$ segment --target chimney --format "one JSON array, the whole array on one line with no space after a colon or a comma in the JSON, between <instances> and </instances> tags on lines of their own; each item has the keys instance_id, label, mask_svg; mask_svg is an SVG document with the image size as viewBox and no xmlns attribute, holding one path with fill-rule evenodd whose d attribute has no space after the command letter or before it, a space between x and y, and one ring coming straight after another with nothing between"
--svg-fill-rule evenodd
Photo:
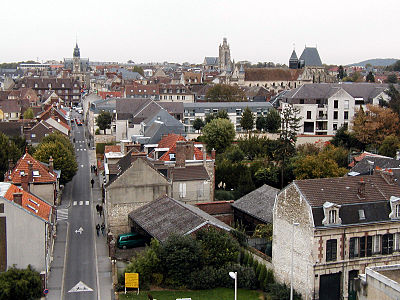
<instances>
[{"instance_id":1,"label":"chimney","mask_svg":"<svg viewBox=\"0 0 400 300\"><path fill-rule=\"evenodd\" d=\"M12 171L14 167L13 160L12 159L8 159L8 167L9 171Z\"/></svg>"},{"instance_id":2,"label":"chimney","mask_svg":"<svg viewBox=\"0 0 400 300\"><path fill-rule=\"evenodd\" d=\"M13 199L14 203L18 204L18 205L22 206L22 198L23 194L21 193L14 193L13 195Z\"/></svg>"},{"instance_id":3,"label":"chimney","mask_svg":"<svg viewBox=\"0 0 400 300\"><path fill-rule=\"evenodd\" d=\"M52 156L50 156L49 161L49 171L50 173L54 172L54 167L53 160Z\"/></svg>"},{"instance_id":4,"label":"chimney","mask_svg":"<svg viewBox=\"0 0 400 300\"><path fill-rule=\"evenodd\" d=\"M185 156L186 160L193 160L194 158L194 145L193 141L186 141L185 148L184 147L185 152Z\"/></svg>"},{"instance_id":5,"label":"chimney","mask_svg":"<svg viewBox=\"0 0 400 300\"><path fill-rule=\"evenodd\" d=\"M362 177L358 183L358 193L357 193L360 198L365 198L365 183Z\"/></svg>"},{"instance_id":6,"label":"chimney","mask_svg":"<svg viewBox=\"0 0 400 300\"><path fill-rule=\"evenodd\" d=\"M177 141L176 144L176 148L175 161L176 159L175 167L178 168L184 168L185 166L185 162L186 158L185 151L186 142L184 141Z\"/></svg>"},{"instance_id":7,"label":"chimney","mask_svg":"<svg viewBox=\"0 0 400 300\"><path fill-rule=\"evenodd\" d=\"M387 184L391 185L395 184L395 180L393 172L391 169L387 169L379 170L378 169L377 167L377 172L378 170L381 176L386 182Z\"/></svg>"},{"instance_id":8,"label":"chimney","mask_svg":"<svg viewBox=\"0 0 400 300\"><path fill-rule=\"evenodd\" d=\"M33 165L29 160L28 162L28 182L32 182L33 174Z\"/></svg>"},{"instance_id":9,"label":"chimney","mask_svg":"<svg viewBox=\"0 0 400 300\"><path fill-rule=\"evenodd\" d=\"M204 144L203 145L202 151L203 159L203 166L206 167L206 161L207 157L206 148Z\"/></svg>"},{"instance_id":10,"label":"chimney","mask_svg":"<svg viewBox=\"0 0 400 300\"><path fill-rule=\"evenodd\" d=\"M211 152L211 156L214 161L216 157L216 150L213 148Z\"/></svg>"}]
</instances>

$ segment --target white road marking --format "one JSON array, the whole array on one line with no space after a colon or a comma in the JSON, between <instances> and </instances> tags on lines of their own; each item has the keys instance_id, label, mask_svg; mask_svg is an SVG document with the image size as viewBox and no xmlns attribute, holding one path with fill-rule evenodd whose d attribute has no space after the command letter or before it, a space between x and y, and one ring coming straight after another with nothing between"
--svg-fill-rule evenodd
<instances>
[{"instance_id":1,"label":"white road marking","mask_svg":"<svg viewBox=\"0 0 400 300\"><path fill-rule=\"evenodd\" d=\"M76 233L82 234L83 230L83 228L81 227L77 230L75 230L75 234Z\"/></svg>"},{"instance_id":2,"label":"white road marking","mask_svg":"<svg viewBox=\"0 0 400 300\"><path fill-rule=\"evenodd\" d=\"M64 208L65 209L57 209L57 220L64 220L68 219L68 209Z\"/></svg>"},{"instance_id":3,"label":"white road marking","mask_svg":"<svg viewBox=\"0 0 400 300\"><path fill-rule=\"evenodd\" d=\"M81 165L82 169L84 166L85 165Z\"/></svg>"},{"instance_id":4,"label":"white road marking","mask_svg":"<svg viewBox=\"0 0 400 300\"><path fill-rule=\"evenodd\" d=\"M83 151L86 151L86 148L84 148Z\"/></svg>"},{"instance_id":5,"label":"white road marking","mask_svg":"<svg viewBox=\"0 0 400 300\"><path fill-rule=\"evenodd\" d=\"M77 201L73 201L73 206L76 206L77 205Z\"/></svg>"},{"instance_id":6,"label":"white road marking","mask_svg":"<svg viewBox=\"0 0 400 300\"><path fill-rule=\"evenodd\" d=\"M89 205L89 201L85 201L85 205Z\"/></svg>"},{"instance_id":7,"label":"white road marking","mask_svg":"<svg viewBox=\"0 0 400 300\"><path fill-rule=\"evenodd\" d=\"M79 204L80 206L83 205L83 201L79 201Z\"/></svg>"},{"instance_id":8,"label":"white road marking","mask_svg":"<svg viewBox=\"0 0 400 300\"><path fill-rule=\"evenodd\" d=\"M69 290L69 293L80 292L90 292L94 290L92 289L81 281L77 283L74 287Z\"/></svg>"}]
</instances>

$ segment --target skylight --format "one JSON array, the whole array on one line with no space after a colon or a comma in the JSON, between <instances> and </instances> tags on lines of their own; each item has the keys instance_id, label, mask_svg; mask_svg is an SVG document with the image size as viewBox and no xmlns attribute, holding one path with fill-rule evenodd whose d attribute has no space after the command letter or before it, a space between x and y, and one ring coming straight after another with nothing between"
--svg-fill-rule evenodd
<instances>
[{"instance_id":1,"label":"skylight","mask_svg":"<svg viewBox=\"0 0 400 300\"><path fill-rule=\"evenodd\" d=\"M29 204L27 204L27 207L34 211L36 214L38 211L38 210L34 208L34 207Z\"/></svg>"},{"instance_id":2,"label":"skylight","mask_svg":"<svg viewBox=\"0 0 400 300\"><path fill-rule=\"evenodd\" d=\"M361 220L365 220L366 218L365 217L365 213L363 209L359 210L358 211L359 215L359 219Z\"/></svg>"},{"instance_id":3,"label":"skylight","mask_svg":"<svg viewBox=\"0 0 400 300\"><path fill-rule=\"evenodd\" d=\"M34 170L33 172L33 176L35 177L39 177L40 175L38 170Z\"/></svg>"}]
</instances>

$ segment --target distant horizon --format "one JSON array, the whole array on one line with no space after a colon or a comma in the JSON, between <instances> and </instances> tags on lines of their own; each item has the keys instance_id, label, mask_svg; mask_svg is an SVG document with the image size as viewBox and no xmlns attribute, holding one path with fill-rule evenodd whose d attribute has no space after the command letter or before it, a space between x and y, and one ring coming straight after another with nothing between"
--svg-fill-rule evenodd
<instances>
[{"instance_id":1,"label":"distant horizon","mask_svg":"<svg viewBox=\"0 0 400 300\"><path fill-rule=\"evenodd\" d=\"M112 3L102 0L96 2L75 0L63 1L40 0L35 2L26 0L20 0L17 4L8 1L3 4L4 15L0 22L4 30L1 38L2 48L0 55L0 62L14 62L39 59L39 62L54 59L58 61L71 57L76 40L80 48L82 57L87 57L92 61L108 61L125 63L129 60L146 63L167 61L180 63L187 62L201 64L205 56L218 56L218 47L226 36L231 52L231 58L237 61L247 60L255 64L259 62L271 62L288 65L288 61L294 47L299 57L305 46L317 47L322 62L329 65L347 65L378 57L396 57L400 51L400 43L393 43L394 38L397 34L396 19L400 2L393 0L386 0L384 4L371 0L363 0L327 2L322 6L319 0L308 0L300 5L288 0L273 2L254 0L245 3L239 0L195 1L172 0L139 2L119 1ZM374 16L379 16L379 21L374 21Z\"/></svg>"}]
</instances>

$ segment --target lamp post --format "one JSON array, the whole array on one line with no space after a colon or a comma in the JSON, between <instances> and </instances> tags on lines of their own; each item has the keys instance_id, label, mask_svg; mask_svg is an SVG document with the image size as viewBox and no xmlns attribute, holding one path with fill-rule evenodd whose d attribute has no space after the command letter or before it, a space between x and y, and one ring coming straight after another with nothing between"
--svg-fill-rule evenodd
<instances>
[{"instance_id":1,"label":"lamp post","mask_svg":"<svg viewBox=\"0 0 400 300\"><path fill-rule=\"evenodd\" d=\"M235 292L234 296L235 295L234 299L237 300L237 272L229 272L229 276L233 279L235 280Z\"/></svg>"},{"instance_id":2,"label":"lamp post","mask_svg":"<svg viewBox=\"0 0 400 300\"><path fill-rule=\"evenodd\" d=\"M293 222L292 227L292 233L291 256L291 276L290 293L290 300L293 300L293 261L294 243L294 228L299 225L299 223Z\"/></svg>"}]
</instances>

